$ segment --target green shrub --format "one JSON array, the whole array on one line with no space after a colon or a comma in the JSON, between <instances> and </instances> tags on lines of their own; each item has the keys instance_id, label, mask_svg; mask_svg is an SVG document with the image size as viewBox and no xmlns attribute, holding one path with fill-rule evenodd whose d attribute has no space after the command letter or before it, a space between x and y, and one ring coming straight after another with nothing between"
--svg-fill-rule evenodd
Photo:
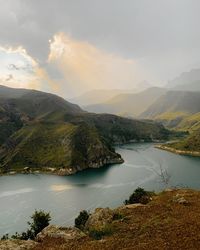
<instances>
[{"instance_id":1,"label":"green shrub","mask_svg":"<svg viewBox=\"0 0 200 250\"><path fill-rule=\"evenodd\" d=\"M6 240L10 238L12 239L18 239L23 240L34 239L38 233L42 231L44 228L48 226L51 219L51 217L49 213L45 213L45 212L41 210L39 211L36 210L32 216L31 217L32 221L27 223L31 227L25 232L23 232L20 234L17 232L13 235L11 237L7 234L2 237L1 240Z\"/></svg>"},{"instance_id":2,"label":"green shrub","mask_svg":"<svg viewBox=\"0 0 200 250\"><path fill-rule=\"evenodd\" d=\"M89 231L89 236L96 240L98 240L102 239L103 236L107 236L112 235L113 231L113 229L112 225L110 225L106 224L105 226L98 228L91 228Z\"/></svg>"},{"instance_id":3,"label":"green shrub","mask_svg":"<svg viewBox=\"0 0 200 250\"><path fill-rule=\"evenodd\" d=\"M46 213L43 211L42 210L38 211L36 210L34 214L31 216L32 222L28 222L29 227L30 225L30 230L26 232L30 234L31 237L31 232L32 232L34 237L46 227L48 226L51 219L50 213Z\"/></svg>"},{"instance_id":4,"label":"green shrub","mask_svg":"<svg viewBox=\"0 0 200 250\"><path fill-rule=\"evenodd\" d=\"M77 218L75 220L75 227L79 228L79 229L83 230L87 220L88 220L90 214L85 210L81 211Z\"/></svg>"},{"instance_id":5,"label":"green shrub","mask_svg":"<svg viewBox=\"0 0 200 250\"><path fill-rule=\"evenodd\" d=\"M1 240L8 240L9 238L9 234L6 234L2 236Z\"/></svg>"},{"instance_id":6,"label":"green shrub","mask_svg":"<svg viewBox=\"0 0 200 250\"><path fill-rule=\"evenodd\" d=\"M138 187L131 195L128 200L125 200L125 205L130 204L138 203L147 204L150 200L153 193L148 191L146 191L142 188Z\"/></svg>"}]
</instances>

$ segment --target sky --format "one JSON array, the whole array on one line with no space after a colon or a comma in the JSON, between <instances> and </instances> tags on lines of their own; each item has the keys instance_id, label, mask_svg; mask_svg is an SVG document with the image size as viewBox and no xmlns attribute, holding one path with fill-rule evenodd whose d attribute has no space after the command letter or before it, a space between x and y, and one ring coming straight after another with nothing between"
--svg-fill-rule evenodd
<instances>
[{"instance_id":1,"label":"sky","mask_svg":"<svg viewBox=\"0 0 200 250\"><path fill-rule=\"evenodd\" d=\"M37 89L55 93L67 98L71 98L91 89L133 89L135 85L145 80L153 85L164 86L167 82L185 71L189 71L194 68L200 68L200 17L199 13L200 5L200 0L65 0L0 0L0 84L12 87L21 87Z\"/></svg>"}]
</instances>

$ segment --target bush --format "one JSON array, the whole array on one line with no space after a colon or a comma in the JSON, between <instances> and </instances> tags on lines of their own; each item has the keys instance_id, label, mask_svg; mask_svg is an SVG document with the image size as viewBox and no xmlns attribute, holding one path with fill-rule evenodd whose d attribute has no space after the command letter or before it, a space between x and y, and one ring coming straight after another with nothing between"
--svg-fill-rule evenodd
<instances>
[{"instance_id":1,"label":"bush","mask_svg":"<svg viewBox=\"0 0 200 250\"><path fill-rule=\"evenodd\" d=\"M9 234L6 234L2 236L1 240L8 240L9 238Z\"/></svg>"},{"instance_id":2,"label":"bush","mask_svg":"<svg viewBox=\"0 0 200 250\"><path fill-rule=\"evenodd\" d=\"M104 226L99 228L93 228L89 230L89 236L96 240L98 240L102 239L103 236L107 236L112 234L113 233L113 229L112 225L108 225L108 224Z\"/></svg>"},{"instance_id":3,"label":"bush","mask_svg":"<svg viewBox=\"0 0 200 250\"><path fill-rule=\"evenodd\" d=\"M90 214L85 210L81 211L77 218L75 220L75 227L79 228L79 229L83 230L87 220L88 220Z\"/></svg>"},{"instance_id":4,"label":"bush","mask_svg":"<svg viewBox=\"0 0 200 250\"><path fill-rule=\"evenodd\" d=\"M147 204L149 202L152 195L152 192L146 191L142 188L138 187L129 198L129 199L124 201L125 205L129 204L133 204L138 203Z\"/></svg>"},{"instance_id":5,"label":"bush","mask_svg":"<svg viewBox=\"0 0 200 250\"><path fill-rule=\"evenodd\" d=\"M39 211L36 210L34 214L31 216L32 222L28 222L28 225L31 227L26 232L22 232L20 235L17 231L13 236L12 234L11 239L15 239L26 240L31 239L33 240L39 232L41 232L44 228L48 226L51 219L51 217L49 213L45 213L45 212L41 210ZM9 239L9 235L7 234L1 238L1 240L5 240Z\"/></svg>"},{"instance_id":6,"label":"bush","mask_svg":"<svg viewBox=\"0 0 200 250\"><path fill-rule=\"evenodd\" d=\"M26 232L30 234L31 237L31 232L33 233L33 237L34 237L46 227L48 226L51 219L50 213L46 213L43 211L42 210L38 211L36 210L34 214L31 216L32 222L28 222L29 227L30 225L30 230L29 230Z\"/></svg>"}]
</instances>

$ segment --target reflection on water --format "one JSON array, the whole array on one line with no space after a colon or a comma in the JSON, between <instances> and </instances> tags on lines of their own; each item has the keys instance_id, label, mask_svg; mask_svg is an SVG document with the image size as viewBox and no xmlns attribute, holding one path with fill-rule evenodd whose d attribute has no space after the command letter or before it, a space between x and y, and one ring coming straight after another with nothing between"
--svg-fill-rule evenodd
<instances>
[{"instance_id":1,"label":"reflection on water","mask_svg":"<svg viewBox=\"0 0 200 250\"><path fill-rule=\"evenodd\" d=\"M56 184L58 185L52 185L50 188L51 191L60 192L65 190L69 190L73 188L73 186L69 185L62 185Z\"/></svg>"},{"instance_id":2,"label":"reflection on water","mask_svg":"<svg viewBox=\"0 0 200 250\"><path fill-rule=\"evenodd\" d=\"M35 209L43 209L46 211L50 211L53 219L52 223L63 225L72 225L76 216L81 209L92 210L97 207L107 207L105 206L115 207L122 204L124 201L136 187L140 186L150 190L157 191L164 188L159 176L155 173L159 171L161 165L172 176L170 180L170 185L175 186L182 186L194 188L200 188L200 183L199 179L200 173L200 158L196 158L177 155L156 149L149 143L144 143L136 144L137 143L118 147L117 151L122 155L125 160L124 164L118 164L98 169L92 169L83 171L71 176L39 175L27 175L5 176L0 177L0 235L7 233L15 233L15 231L21 231L26 229L29 218Z\"/></svg>"}]
</instances>

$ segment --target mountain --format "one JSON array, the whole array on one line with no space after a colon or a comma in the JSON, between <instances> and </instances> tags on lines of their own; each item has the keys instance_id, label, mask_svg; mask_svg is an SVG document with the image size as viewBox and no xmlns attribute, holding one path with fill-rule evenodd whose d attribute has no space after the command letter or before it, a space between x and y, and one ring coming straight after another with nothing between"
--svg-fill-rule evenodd
<instances>
[{"instance_id":1,"label":"mountain","mask_svg":"<svg viewBox=\"0 0 200 250\"><path fill-rule=\"evenodd\" d=\"M95 168L110 164L123 162L121 156L115 152L113 145L115 144L143 140L147 141L167 139L170 134L162 125L151 122L134 120L107 114L94 114L83 111L79 106L72 104L61 98L55 95L33 90L16 90L3 87L2 96L0 100L0 168L1 172L7 172L12 170L21 172L26 166L33 170L52 171L59 174L72 174L86 168Z\"/></svg>"},{"instance_id":2,"label":"mountain","mask_svg":"<svg viewBox=\"0 0 200 250\"><path fill-rule=\"evenodd\" d=\"M99 103L103 103L108 101L116 96L121 94L125 94L136 93L144 90L151 87L151 84L146 81L143 81L133 85L133 88L129 89L95 89L87 92L81 95L71 99L69 100L80 105L81 106L86 106L95 104Z\"/></svg>"},{"instance_id":3,"label":"mountain","mask_svg":"<svg viewBox=\"0 0 200 250\"><path fill-rule=\"evenodd\" d=\"M200 91L200 69L192 69L191 71L187 72L183 72L181 75L170 81L168 83L166 87L167 88L173 89L175 90L192 91Z\"/></svg>"},{"instance_id":4,"label":"mountain","mask_svg":"<svg viewBox=\"0 0 200 250\"><path fill-rule=\"evenodd\" d=\"M135 90L129 90L111 89L94 89L96 90L92 90L85 93L70 100L71 101L78 104L82 106L91 105L91 104L105 102L115 96L122 93L126 93L130 91L131 92Z\"/></svg>"},{"instance_id":5,"label":"mountain","mask_svg":"<svg viewBox=\"0 0 200 250\"><path fill-rule=\"evenodd\" d=\"M192 126L197 122L198 124L199 120L199 116L198 114L200 111L200 92L180 91L168 91L163 95L156 101L144 112L140 115L140 118L151 119L153 119L162 122L167 126L171 128L180 127L180 123L181 124L183 125L191 122L191 126Z\"/></svg>"},{"instance_id":6,"label":"mountain","mask_svg":"<svg viewBox=\"0 0 200 250\"><path fill-rule=\"evenodd\" d=\"M179 85L175 87L174 86L174 90L190 91L200 91L200 80L196 80L198 81L188 83L184 83Z\"/></svg>"},{"instance_id":7,"label":"mountain","mask_svg":"<svg viewBox=\"0 0 200 250\"><path fill-rule=\"evenodd\" d=\"M104 103L97 104L88 106L85 107L86 110L90 112L103 113L110 113L117 114L125 116L137 116L145 110L155 101L162 95L167 91L165 89L156 87L152 87L141 92L133 94L121 94L114 97L108 101Z\"/></svg>"}]
</instances>

